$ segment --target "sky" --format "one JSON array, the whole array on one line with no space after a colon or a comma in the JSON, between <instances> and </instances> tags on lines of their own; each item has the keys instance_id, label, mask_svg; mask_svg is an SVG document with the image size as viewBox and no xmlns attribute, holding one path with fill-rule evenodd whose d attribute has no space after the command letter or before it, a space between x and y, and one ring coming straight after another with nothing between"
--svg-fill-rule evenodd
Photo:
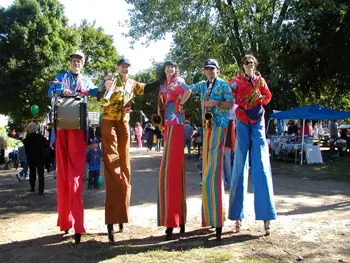
<instances>
[{"instance_id":1,"label":"sky","mask_svg":"<svg viewBox=\"0 0 350 263\"><path fill-rule=\"evenodd\" d=\"M122 35L123 33L127 33L128 29L119 25L119 22L123 22L128 19L128 13L127 11L131 6L127 4L122 0L58 0L65 6L65 15L68 19L70 25L79 24L84 19L91 23L96 20L96 27L102 27L105 33L113 36L114 44L116 46L118 54L129 59L132 64L129 71L130 74L135 74L142 70L152 67L152 61L156 61L160 62L165 60L165 56L169 51L171 43L171 38L169 35L166 39L155 42L151 42L149 46L143 45L142 41L136 42L133 49L130 48L130 44L131 38L127 38ZM11 4L14 0L0 0L0 6L6 7Z\"/></svg>"}]
</instances>

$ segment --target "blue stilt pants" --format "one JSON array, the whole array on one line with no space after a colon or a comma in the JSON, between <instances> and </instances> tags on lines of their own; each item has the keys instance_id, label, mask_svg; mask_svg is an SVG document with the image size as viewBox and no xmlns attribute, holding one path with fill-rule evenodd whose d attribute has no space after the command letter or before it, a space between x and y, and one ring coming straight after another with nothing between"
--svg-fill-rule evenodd
<instances>
[{"instance_id":1,"label":"blue stilt pants","mask_svg":"<svg viewBox=\"0 0 350 263\"><path fill-rule=\"evenodd\" d=\"M249 165L249 147L251 151L251 161L252 179L254 195L254 204L256 220L271 220L276 218L276 215L273 198L273 188L270 163L268 146L266 141L264 119L254 124L245 124L237 120L236 123L236 140L234 165L232 173L230 194L229 209L229 220L242 220L244 217L244 204L247 188Z\"/></svg>"}]
</instances>

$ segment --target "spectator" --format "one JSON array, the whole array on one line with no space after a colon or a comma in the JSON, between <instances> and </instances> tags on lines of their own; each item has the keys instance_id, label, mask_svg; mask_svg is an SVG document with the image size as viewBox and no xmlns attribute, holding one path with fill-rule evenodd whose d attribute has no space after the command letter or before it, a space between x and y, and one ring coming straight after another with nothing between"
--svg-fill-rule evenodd
<instances>
[{"instance_id":1,"label":"spectator","mask_svg":"<svg viewBox=\"0 0 350 263\"><path fill-rule=\"evenodd\" d=\"M339 138L338 129L338 125L337 120L332 120L332 121L330 125L330 138L335 139Z\"/></svg>"},{"instance_id":2,"label":"spectator","mask_svg":"<svg viewBox=\"0 0 350 263\"><path fill-rule=\"evenodd\" d=\"M101 128L100 123L95 129L95 137L99 142L101 139Z\"/></svg>"},{"instance_id":3,"label":"spectator","mask_svg":"<svg viewBox=\"0 0 350 263\"><path fill-rule=\"evenodd\" d=\"M5 150L7 150L7 143L4 137L2 136L0 136L0 164L5 164Z\"/></svg>"},{"instance_id":4,"label":"spectator","mask_svg":"<svg viewBox=\"0 0 350 263\"><path fill-rule=\"evenodd\" d=\"M148 124L146 124L145 130L145 134L147 145L147 149L148 147L147 151L151 151L153 146L153 136L154 128L149 122Z\"/></svg>"},{"instance_id":5,"label":"spectator","mask_svg":"<svg viewBox=\"0 0 350 263\"><path fill-rule=\"evenodd\" d=\"M194 140L194 148L197 148L198 150L198 157L200 154L200 147L202 147L203 137L203 131L201 126L200 124L197 128L197 130L192 136Z\"/></svg>"},{"instance_id":6,"label":"spectator","mask_svg":"<svg viewBox=\"0 0 350 263\"><path fill-rule=\"evenodd\" d=\"M24 179L28 179L28 164L24 145L23 145L18 148L19 156L19 161L22 168L21 172L17 174L16 175L18 180L20 181Z\"/></svg>"},{"instance_id":7,"label":"spectator","mask_svg":"<svg viewBox=\"0 0 350 263\"><path fill-rule=\"evenodd\" d=\"M196 124L193 124L193 132L196 132L198 128L197 128Z\"/></svg>"},{"instance_id":8,"label":"spectator","mask_svg":"<svg viewBox=\"0 0 350 263\"><path fill-rule=\"evenodd\" d=\"M295 125L295 121L290 121L287 132L287 134L292 135L290 134L294 134L297 135L298 133L298 128L296 124Z\"/></svg>"},{"instance_id":9,"label":"spectator","mask_svg":"<svg viewBox=\"0 0 350 263\"><path fill-rule=\"evenodd\" d=\"M344 140L347 140L347 129L341 129L340 132L340 138Z\"/></svg>"},{"instance_id":10,"label":"spectator","mask_svg":"<svg viewBox=\"0 0 350 263\"><path fill-rule=\"evenodd\" d=\"M224 186L225 190L226 190L230 189L232 173L233 156L234 152L235 144L235 119L234 108L231 108L229 114L229 121L226 138L225 142L224 161L224 177L223 175L224 182Z\"/></svg>"},{"instance_id":11,"label":"spectator","mask_svg":"<svg viewBox=\"0 0 350 263\"><path fill-rule=\"evenodd\" d=\"M91 148L87 153L86 161L89 167L89 176L88 189L90 190L94 188L97 189L99 188L98 183L98 181L100 174L101 150L99 148L99 141L95 139L91 142Z\"/></svg>"},{"instance_id":12,"label":"spectator","mask_svg":"<svg viewBox=\"0 0 350 263\"><path fill-rule=\"evenodd\" d=\"M192 137L193 129L189 123L189 121L187 120L185 121L184 132L184 141L185 149L187 146L188 155L190 159L191 157L191 139Z\"/></svg>"},{"instance_id":13,"label":"spectator","mask_svg":"<svg viewBox=\"0 0 350 263\"><path fill-rule=\"evenodd\" d=\"M8 155L8 161L5 166L5 169L9 169L9 166L11 162L13 163L13 167L17 169L19 165L19 154L17 149L13 149Z\"/></svg>"},{"instance_id":14,"label":"spectator","mask_svg":"<svg viewBox=\"0 0 350 263\"><path fill-rule=\"evenodd\" d=\"M322 122L318 124L317 133L318 139L322 139L324 131L323 132Z\"/></svg>"},{"instance_id":15,"label":"spectator","mask_svg":"<svg viewBox=\"0 0 350 263\"><path fill-rule=\"evenodd\" d=\"M156 126L154 133L156 137L156 141L155 150L158 152L160 152L162 141L163 136L162 135L162 130L161 132L158 126Z\"/></svg>"},{"instance_id":16,"label":"spectator","mask_svg":"<svg viewBox=\"0 0 350 263\"><path fill-rule=\"evenodd\" d=\"M142 148L142 140L143 130L139 122L137 122L135 127L135 131L137 142L138 148Z\"/></svg>"},{"instance_id":17,"label":"spectator","mask_svg":"<svg viewBox=\"0 0 350 263\"><path fill-rule=\"evenodd\" d=\"M94 131L93 127L89 125L88 128L88 144L90 145L94 139L95 138Z\"/></svg>"},{"instance_id":18,"label":"spectator","mask_svg":"<svg viewBox=\"0 0 350 263\"><path fill-rule=\"evenodd\" d=\"M304 131L304 136L311 136L313 131L312 126L312 124L308 121L307 123L306 121L304 128L305 126ZM300 134L301 137L303 133L303 124L302 126L303 121L301 120L300 130L299 134Z\"/></svg>"},{"instance_id":19,"label":"spectator","mask_svg":"<svg viewBox=\"0 0 350 263\"><path fill-rule=\"evenodd\" d=\"M49 145L48 147L48 142L43 135L37 133L38 127L36 123L32 122L27 125L28 134L23 141L25 147L25 151L30 171L29 175L30 187L30 192L35 192L36 173L38 174L39 180L39 195L44 195L44 160L47 156Z\"/></svg>"}]
</instances>

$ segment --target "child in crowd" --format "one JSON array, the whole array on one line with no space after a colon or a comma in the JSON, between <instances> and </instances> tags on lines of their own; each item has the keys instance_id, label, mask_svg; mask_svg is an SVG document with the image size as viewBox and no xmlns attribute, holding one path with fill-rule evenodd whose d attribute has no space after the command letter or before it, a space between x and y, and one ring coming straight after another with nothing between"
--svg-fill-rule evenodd
<instances>
[{"instance_id":1,"label":"child in crowd","mask_svg":"<svg viewBox=\"0 0 350 263\"><path fill-rule=\"evenodd\" d=\"M89 171L88 188L90 190L94 188L97 189L99 188L98 184L98 180L100 175L100 173L101 151L99 147L99 143L97 139L93 139L91 145L91 149L88 150L87 154L86 161L89 167Z\"/></svg>"},{"instance_id":2,"label":"child in crowd","mask_svg":"<svg viewBox=\"0 0 350 263\"><path fill-rule=\"evenodd\" d=\"M17 179L20 181L24 179L28 179L28 164L24 145L23 145L18 148L19 157L19 161L22 168L21 172L20 172L17 174L16 175Z\"/></svg>"}]
</instances>

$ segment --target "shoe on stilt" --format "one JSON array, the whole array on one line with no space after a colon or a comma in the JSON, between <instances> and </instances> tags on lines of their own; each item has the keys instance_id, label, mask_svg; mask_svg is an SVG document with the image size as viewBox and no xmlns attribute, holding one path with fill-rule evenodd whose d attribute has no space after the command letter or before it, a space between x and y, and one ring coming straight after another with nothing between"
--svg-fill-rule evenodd
<instances>
[{"instance_id":1,"label":"shoe on stilt","mask_svg":"<svg viewBox=\"0 0 350 263\"><path fill-rule=\"evenodd\" d=\"M114 244L115 243L114 234L113 224L108 224L107 226L108 232L108 236L109 242L110 244Z\"/></svg>"},{"instance_id":2,"label":"shoe on stilt","mask_svg":"<svg viewBox=\"0 0 350 263\"><path fill-rule=\"evenodd\" d=\"M80 244L81 238L81 234L79 233L75 233L74 237L75 241L76 246L77 245Z\"/></svg>"},{"instance_id":3,"label":"shoe on stilt","mask_svg":"<svg viewBox=\"0 0 350 263\"><path fill-rule=\"evenodd\" d=\"M185 233L185 226L186 225L182 224L180 226L180 233Z\"/></svg>"},{"instance_id":4,"label":"shoe on stilt","mask_svg":"<svg viewBox=\"0 0 350 263\"><path fill-rule=\"evenodd\" d=\"M242 222L241 220L236 220L235 225L235 227L236 233L240 232L240 230Z\"/></svg>"},{"instance_id":5,"label":"shoe on stilt","mask_svg":"<svg viewBox=\"0 0 350 263\"><path fill-rule=\"evenodd\" d=\"M270 221L268 220L264 220L264 226L265 234L266 236L270 235Z\"/></svg>"},{"instance_id":6,"label":"shoe on stilt","mask_svg":"<svg viewBox=\"0 0 350 263\"><path fill-rule=\"evenodd\" d=\"M167 227L166 232L166 239L167 241L172 239L173 228Z\"/></svg>"},{"instance_id":7,"label":"shoe on stilt","mask_svg":"<svg viewBox=\"0 0 350 263\"><path fill-rule=\"evenodd\" d=\"M221 240L222 231L222 227L217 227L216 230L216 238L217 240Z\"/></svg>"},{"instance_id":8,"label":"shoe on stilt","mask_svg":"<svg viewBox=\"0 0 350 263\"><path fill-rule=\"evenodd\" d=\"M123 232L123 223L119 223L119 232Z\"/></svg>"}]
</instances>

